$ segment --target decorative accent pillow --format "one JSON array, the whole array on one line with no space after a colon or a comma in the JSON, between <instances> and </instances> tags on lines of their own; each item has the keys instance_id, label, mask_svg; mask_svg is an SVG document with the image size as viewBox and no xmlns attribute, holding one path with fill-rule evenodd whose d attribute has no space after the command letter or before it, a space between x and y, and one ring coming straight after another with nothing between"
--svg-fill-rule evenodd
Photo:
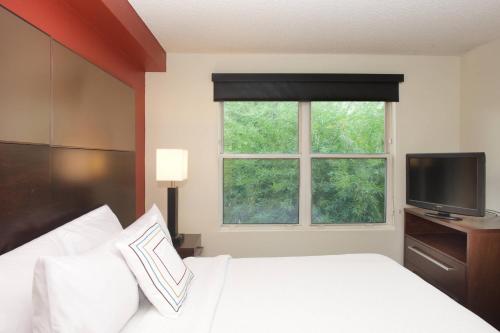
<instances>
[{"instance_id":1,"label":"decorative accent pillow","mask_svg":"<svg viewBox=\"0 0 500 333\"><path fill-rule=\"evenodd\" d=\"M177 317L187 296L189 286L194 276L181 259L172 245L167 231L161 225L157 217L150 216L146 218L142 218L126 229L126 236L121 238L116 244L120 250L130 268L135 275L140 286L145 295L149 300L163 316L173 318Z\"/></svg>"},{"instance_id":2,"label":"decorative accent pillow","mask_svg":"<svg viewBox=\"0 0 500 333\"><path fill-rule=\"evenodd\" d=\"M167 225L160 211L154 203L149 210L142 216L126 229L131 233L145 225L148 221L155 220L165 232L166 240L171 244L173 244Z\"/></svg>"},{"instance_id":3,"label":"decorative accent pillow","mask_svg":"<svg viewBox=\"0 0 500 333\"><path fill-rule=\"evenodd\" d=\"M139 300L139 290L134 276L121 255L114 245L114 239L103 245L82 255L75 256L43 257L38 260L35 268L33 286L33 333L63 333L67 332L80 333L92 332L96 333L119 332L137 311Z\"/></svg>"}]
</instances>

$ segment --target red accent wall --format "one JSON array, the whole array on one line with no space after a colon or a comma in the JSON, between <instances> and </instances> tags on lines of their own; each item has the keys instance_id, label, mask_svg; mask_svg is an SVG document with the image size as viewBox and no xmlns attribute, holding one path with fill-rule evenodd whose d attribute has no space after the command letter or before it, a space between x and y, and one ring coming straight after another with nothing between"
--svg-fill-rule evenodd
<instances>
[{"instance_id":1,"label":"red accent wall","mask_svg":"<svg viewBox=\"0 0 500 333\"><path fill-rule=\"evenodd\" d=\"M166 71L166 53L146 26L130 5L127 0L0 0L0 4L67 47L101 68L124 82L135 90L136 116L136 215L142 215L145 210L145 71Z\"/></svg>"}]
</instances>

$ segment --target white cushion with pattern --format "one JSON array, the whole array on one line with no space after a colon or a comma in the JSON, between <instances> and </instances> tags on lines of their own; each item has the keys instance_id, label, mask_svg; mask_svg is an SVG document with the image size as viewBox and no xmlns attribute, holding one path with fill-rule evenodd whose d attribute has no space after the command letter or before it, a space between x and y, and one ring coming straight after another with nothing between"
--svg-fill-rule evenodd
<instances>
[{"instance_id":1,"label":"white cushion with pattern","mask_svg":"<svg viewBox=\"0 0 500 333\"><path fill-rule=\"evenodd\" d=\"M127 229L126 235L120 238L116 244L136 278L144 294L162 315L173 318L177 317L187 296L190 283L194 276L181 259L172 245L168 233L162 225L157 216L150 215L142 217Z\"/></svg>"}]
</instances>

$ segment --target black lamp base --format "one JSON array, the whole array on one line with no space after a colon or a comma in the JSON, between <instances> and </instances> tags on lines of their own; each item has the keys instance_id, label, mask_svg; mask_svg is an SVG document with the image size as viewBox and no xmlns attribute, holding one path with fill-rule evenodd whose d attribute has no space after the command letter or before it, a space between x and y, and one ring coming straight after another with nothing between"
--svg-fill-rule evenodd
<instances>
[{"instance_id":1,"label":"black lamp base","mask_svg":"<svg viewBox=\"0 0 500 333\"><path fill-rule=\"evenodd\" d=\"M184 239L184 234L178 234L178 187L169 187L168 190L168 195L167 199L168 201L167 222L167 226L174 245L180 245Z\"/></svg>"}]
</instances>

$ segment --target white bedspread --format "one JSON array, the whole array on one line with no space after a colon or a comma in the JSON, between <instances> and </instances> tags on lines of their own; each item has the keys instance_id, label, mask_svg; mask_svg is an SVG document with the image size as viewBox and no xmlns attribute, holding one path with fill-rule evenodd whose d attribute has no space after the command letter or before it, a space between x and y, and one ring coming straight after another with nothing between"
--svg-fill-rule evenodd
<instances>
[{"instance_id":1,"label":"white bedspread","mask_svg":"<svg viewBox=\"0 0 500 333\"><path fill-rule=\"evenodd\" d=\"M148 332L191 333L209 333L320 332L378 332L389 333L420 332L424 333L461 332L498 332L481 319L432 286L390 259L383 256L371 254L353 254L346 255L303 257L232 259L226 256L211 258L188 258L185 262L196 275L181 315L178 319L163 318L146 300L142 302L140 309L122 331L126 333Z\"/></svg>"}]
</instances>

